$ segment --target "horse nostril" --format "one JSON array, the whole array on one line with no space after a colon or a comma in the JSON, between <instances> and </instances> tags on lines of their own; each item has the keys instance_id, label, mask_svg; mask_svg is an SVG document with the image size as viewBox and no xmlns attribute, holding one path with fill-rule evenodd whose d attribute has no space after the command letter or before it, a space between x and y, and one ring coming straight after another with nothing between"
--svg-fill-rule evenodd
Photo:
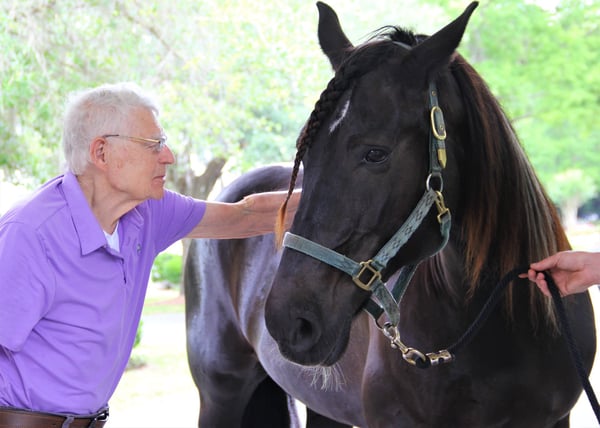
<instances>
[{"instance_id":1,"label":"horse nostril","mask_svg":"<svg viewBox=\"0 0 600 428\"><path fill-rule=\"evenodd\" d=\"M308 320L301 318L297 318L295 324L295 329L297 333L300 337L306 337L311 335L313 331L313 328L311 324Z\"/></svg>"},{"instance_id":2,"label":"horse nostril","mask_svg":"<svg viewBox=\"0 0 600 428\"><path fill-rule=\"evenodd\" d=\"M290 336L290 347L298 352L302 352L307 351L314 346L321 336L321 332L317 324L308 319L303 317L299 317L294 320L292 330Z\"/></svg>"}]
</instances>

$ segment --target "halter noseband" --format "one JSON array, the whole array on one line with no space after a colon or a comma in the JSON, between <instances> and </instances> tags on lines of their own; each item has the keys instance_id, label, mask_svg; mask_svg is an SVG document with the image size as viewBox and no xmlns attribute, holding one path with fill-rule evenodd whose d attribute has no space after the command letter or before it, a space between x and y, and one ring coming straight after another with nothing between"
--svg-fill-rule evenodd
<instances>
[{"instance_id":1,"label":"halter noseband","mask_svg":"<svg viewBox=\"0 0 600 428\"><path fill-rule=\"evenodd\" d=\"M418 264L404 266L391 292L383 281L381 273L390 261L405 244L418 228L435 203L442 241L435 253L439 252L448 242L451 223L450 211L446 206L442 195L443 187L442 171L446 164L446 151L445 146L446 130L442 111L438 102L436 85L432 81L429 85L430 128L429 149L429 171L426 181L426 190L413 210L399 229L371 260L357 262L337 252L298 235L288 232L284 236L283 245L309 256L340 270L351 276L354 283L362 289L372 292L373 298L369 299L363 307L375 320L378 326L391 341L393 347L399 348L405 360L414 365L427 358L432 365L452 360L450 354L445 351L424 355L420 352L403 344L401 340L398 327L400 320L399 303L416 269ZM384 312L389 320L382 327L377 321ZM435 181L438 187L434 188Z\"/></svg>"}]
</instances>

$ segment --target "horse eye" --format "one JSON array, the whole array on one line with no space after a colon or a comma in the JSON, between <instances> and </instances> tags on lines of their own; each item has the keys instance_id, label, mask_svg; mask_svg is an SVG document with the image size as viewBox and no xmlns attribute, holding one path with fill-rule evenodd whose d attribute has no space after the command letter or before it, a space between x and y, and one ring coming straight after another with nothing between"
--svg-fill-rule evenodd
<instances>
[{"instance_id":1,"label":"horse eye","mask_svg":"<svg viewBox=\"0 0 600 428\"><path fill-rule=\"evenodd\" d=\"M366 154L364 158L366 162L373 163L379 163L383 162L388 159L388 154L385 150L379 149L370 149Z\"/></svg>"}]
</instances>

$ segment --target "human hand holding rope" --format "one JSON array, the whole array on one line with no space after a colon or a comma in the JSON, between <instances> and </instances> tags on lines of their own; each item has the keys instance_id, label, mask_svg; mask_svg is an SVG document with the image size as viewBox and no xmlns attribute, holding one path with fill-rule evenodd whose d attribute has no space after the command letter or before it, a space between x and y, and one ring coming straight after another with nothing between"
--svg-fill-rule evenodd
<instances>
[{"instance_id":1,"label":"human hand holding rope","mask_svg":"<svg viewBox=\"0 0 600 428\"><path fill-rule=\"evenodd\" d=\"M559 291L562 296L584 292L591 286L600 283L600 252L572 251L562 251L537 262L531 264L527 274L518 275L522 278L527 278L536 284L541 291L546 295L551 297L551 295L546 277L543 271L550 272Z\"/></svg>"}]
</instances>

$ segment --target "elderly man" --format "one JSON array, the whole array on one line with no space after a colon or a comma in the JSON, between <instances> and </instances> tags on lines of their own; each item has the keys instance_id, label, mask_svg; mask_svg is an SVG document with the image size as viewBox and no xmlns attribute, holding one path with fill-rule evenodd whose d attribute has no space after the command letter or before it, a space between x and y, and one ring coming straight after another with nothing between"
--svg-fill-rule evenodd
<instances>
[{"instance_id":1,"label":"elderly man","mask_svg":"<svg viewBox=\"0 0 600 428\"><path fill-rule=\"evenodd\" d=\"M125 369L134 341L153 260L162 251L181 238L242 238L272 231L278 209L285 197L284 193L275 192L252 195L235 204L201 201L164 189L167 167L175 161L158 120L158 105L134 84L115 84L82 91L69 98L65 115L63 142L68 172L51 180L0 218L0 393L0 427L26 427L31 428L104 426L108 403ZM300 195L295 192L289 207L294 212Z\"/></svg>"}]
</instances>

